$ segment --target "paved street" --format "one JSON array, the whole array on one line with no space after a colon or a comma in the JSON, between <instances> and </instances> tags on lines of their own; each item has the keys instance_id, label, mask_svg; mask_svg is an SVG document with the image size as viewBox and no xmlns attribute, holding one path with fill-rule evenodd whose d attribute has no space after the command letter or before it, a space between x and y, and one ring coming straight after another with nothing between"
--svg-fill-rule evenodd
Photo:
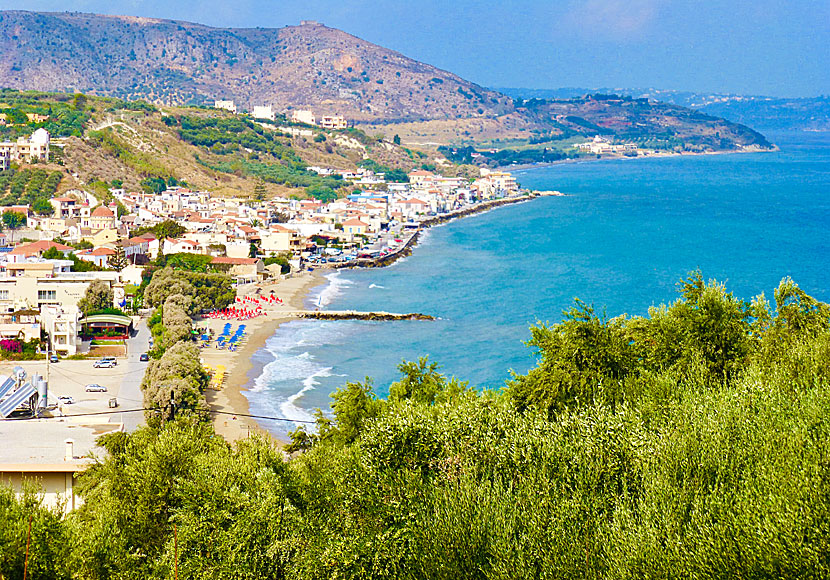
<instances>
[{"instance_id":1,"label":"paved street","mask_svg":"<svg viewBox=\"0 0 830 580\"><path fill-rule=\"evenodd\" d=\"M119 359L119 373L123 376L118 396L120 408L127 409L137 409L143 407L143 396L139 387L144 376L144 371L149 363L139 361L139 356L149 350L149 344L150 332L146 324L146 319L142 319L137 326L137 334L128 340L127 347L127 360ZM131 432L144 422L144 412L131 412L120 415L120 421L124 423L126 431Z\"/></svg>"}]
</instances>

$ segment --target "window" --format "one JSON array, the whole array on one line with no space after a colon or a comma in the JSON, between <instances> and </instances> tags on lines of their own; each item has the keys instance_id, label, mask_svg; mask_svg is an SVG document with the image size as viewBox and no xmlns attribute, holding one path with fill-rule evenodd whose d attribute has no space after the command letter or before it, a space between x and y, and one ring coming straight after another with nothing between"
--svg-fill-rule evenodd
<instances>
[{"instance_id":1,"label":"window","mask_svg":"<svg viewBox=\"0 0 830 580\"><path fill-rule=\"evenodd\" d=\"M56 294L56 290L38 290L38 301L56 301L57 299Z\"/></svg>"},{"instance_id":2,"label":"window","mask_svg":"<svg viewBox=\"0 0 830 580\"><path fill-rule=\"evenodd\" d=\"M0 301L2 301L9 300L9 290L0 290Z\"/></svg>"}]
</instances>

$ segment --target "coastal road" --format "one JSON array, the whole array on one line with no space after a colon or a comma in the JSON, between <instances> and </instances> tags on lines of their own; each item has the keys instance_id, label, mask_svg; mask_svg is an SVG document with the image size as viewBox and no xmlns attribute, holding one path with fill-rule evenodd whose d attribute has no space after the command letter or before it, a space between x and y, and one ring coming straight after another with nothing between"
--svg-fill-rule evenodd
<instances>
[{"instance_id":1,"label":"coastal road","mask_svg":"<svg viewBox=\"0 0 830 580\"><path fill-rule=\"evenodd\" d=\"M149 344L150 332L146 324L146 319L142 318L136 327L137 333L127 341L127 360L119 359L118 365L114 371L123 376L118 396L119 407L125 409L135 409L143 407L143 395L140 388L148 363L139 361L139 356L149 350ZM118 415L127 432L132 432L145 422L143 412L131 412Z\"/></svg>"}]
</instances>

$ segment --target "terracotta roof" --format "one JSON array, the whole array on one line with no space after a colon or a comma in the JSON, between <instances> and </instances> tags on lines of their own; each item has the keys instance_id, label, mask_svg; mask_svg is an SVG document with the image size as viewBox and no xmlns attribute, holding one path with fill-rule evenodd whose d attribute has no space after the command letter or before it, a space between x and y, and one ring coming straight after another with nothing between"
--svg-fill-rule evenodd
<instances>
[{"instance_id":1,"label":"terracotta roof","mask_svg":"<svg viewBox=\"0 0 830 580\"><path fill-rule=\"evenodd\" d=\"M147 243L151 241L146 238L139 236L138 237L134 237L130 238L127 242L132 245L142 244Z\"/></svg>"},{"instance_id":2,"label":"terracotta roof","mask_svg":"<svg viewBox=\"0 0 830 580\"><path fill-rule=\"evenodd\" d=\"M113 217L114 213L108 207L101 205L94 209L91 214L91 217Z\"/></svg>"},{"instance_id":3,"label":"terracotta roof","mask_svg":"<svg viewBox=\"0 0 830 580\"><path fill-rule=\"evenodd\" d=\"M369 225L365 223L358 219L351 219L344 222L342 226L362 226L366 227Z\"/></svg>"},{"instance_id":4,"label":"terracotta roof","mask_svg":"<svg viewBox=\"0 0 830 580\"><path fill-rule=\"evenodd\" d=\"M427 203L415 198L411 199L410 199L403 202L404 204L417 205L428 205Z\"/></svg>"},{"instance_id":5,"label":"terracotta roof","mask_svg":"<svg viewBox=\"0 0 830 580\"><path fill-rule=\"evenodd\" d=\"M89 252L88 255L93 256L104 256L115 255L116 253L115 251L109 248L103 247L98 247Z\"/></svg>"},{"instance_id":6,"label":"terracotta roof","mask_svg":"<svg viewBox=\"0 0 830 580\"><path fill-rule=\"evenodd\" d=\"M52 201L65 202L74 202L78 201L73 198L69 197L57 197L52 199Z\"/></svg>"},{"instance_id":7,"label":"terracotta roof","mask_svg":"<svg viewBox=\"0 0 830 580\"><path fill-rule=\"evenodd\" d=\"M407 175L412 176L433 176L433 173L423 170L416 170L411 172Z\"/></svg>"},{"instance_id":8,"label":"terracotta roof","mask_svg":"<svg viewBox=\"0 0 830 580\"><path fill-rule=\"evenodd\" d=\"M260 260L257 258L245 258L223 257L214 257L211 262L217 264L244 265L252 265L256 264Z\"/></svg>"},{"instance_id":9,"label":"terracotta roof","mask_svg":"<svg viewBox=\"0 0 830 580\"><path fill-rule=\"evenodd\" d=\"M14 248L10 253L16 255L34 255L45 251L48 249L53 247L61 251L68 251L73 249L71 247L48 240L42 240L32 243L20 245Z\"/></svg>"}]
</instances>

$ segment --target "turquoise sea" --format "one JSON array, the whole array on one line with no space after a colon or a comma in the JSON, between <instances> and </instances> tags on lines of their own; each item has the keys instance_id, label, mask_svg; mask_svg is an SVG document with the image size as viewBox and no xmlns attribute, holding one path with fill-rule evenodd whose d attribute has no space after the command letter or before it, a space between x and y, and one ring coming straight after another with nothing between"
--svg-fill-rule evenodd
<instances>
[{"instance_id":1,"label":"turquoise sea","mask_svg":"<svg viewBox=\"0 0 830 580\"><path fill-rule=\"evenodd\" d=\"M523 344L529 337L529 326L540 321L557 322L576 296L610 317L623 313L644 315L650 306L676 299L678 279L699 267L706 278L722 280L739 297L750 298L764 291L768 298L783 277L790 275L808 293L830 302L830 133L801 133L769 136L781 147L779 152L571 163L521 170L516 175L526 188L563 191L567 196L538 199L456 221L427 231L412 255L388 268L336 272L308 300L328 308L428 313L441 318L433 322L339 322L297 321L283 325L257 354L252 389L247 393L254 414L307 420L314 408L328 409L330 392L347 382L372 377L378 395L385 396L402 359L413 360L426 354L446 372L481 388L500 388L513 370L522 374L534 365L534 353ZM263 421L264 426L280 434L294 427L291 423Z\"/></svg>"}]
</instances>

